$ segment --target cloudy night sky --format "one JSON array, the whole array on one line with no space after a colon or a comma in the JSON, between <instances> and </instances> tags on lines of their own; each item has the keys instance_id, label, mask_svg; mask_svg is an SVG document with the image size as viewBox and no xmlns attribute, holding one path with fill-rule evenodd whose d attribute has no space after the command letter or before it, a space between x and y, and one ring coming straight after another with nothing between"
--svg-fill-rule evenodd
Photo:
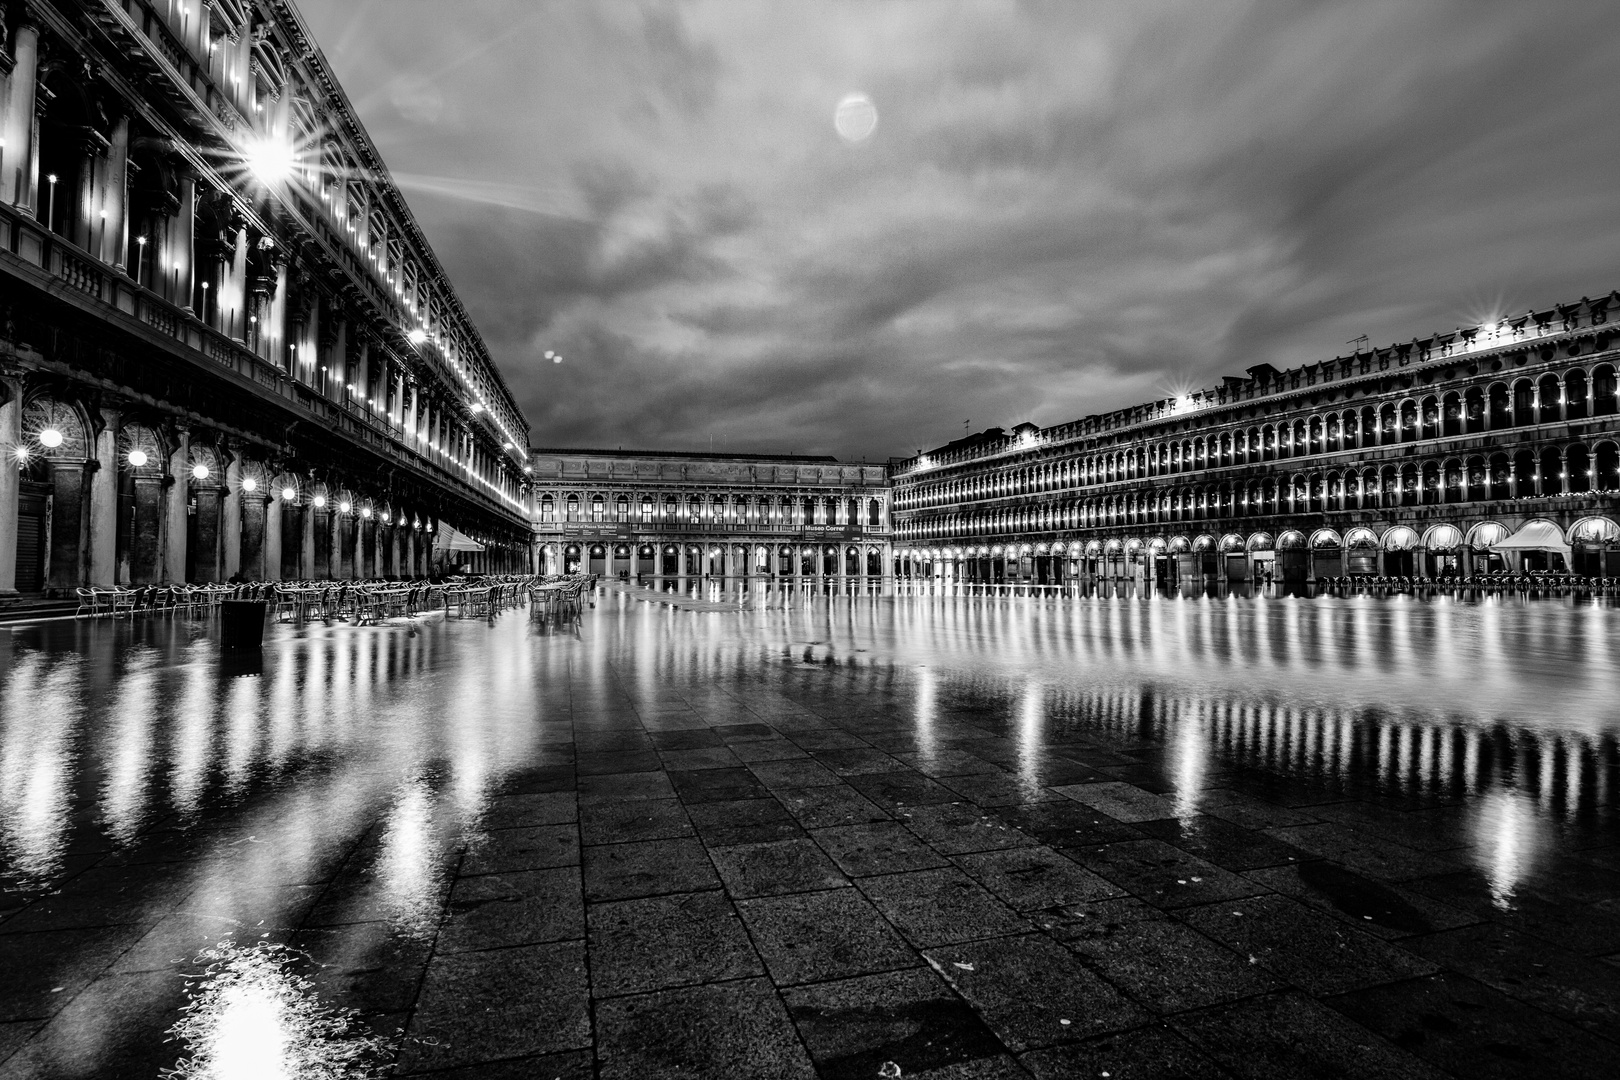
<instances>
[{"instance_id":1,"label":"cloudy night sky","mask_svg":"<svg viewBox=\"0 0 1620 1080\"><path fill-rule=\"evenodd\" d=\"M1282 367L1345 353L1358 334L1379 345L1615 288L1620 197L1620 42L1611 5L1504 2L1277 3L795 2L594 3L528 0L299 0L300 6L526 411L535 445L818 453L881 461L994 425L1056 422L1193 389L1262 361ZM865 93L879 118L866 139L844 139L833 123L840 100Z\"/></svg>"}]
</instances>

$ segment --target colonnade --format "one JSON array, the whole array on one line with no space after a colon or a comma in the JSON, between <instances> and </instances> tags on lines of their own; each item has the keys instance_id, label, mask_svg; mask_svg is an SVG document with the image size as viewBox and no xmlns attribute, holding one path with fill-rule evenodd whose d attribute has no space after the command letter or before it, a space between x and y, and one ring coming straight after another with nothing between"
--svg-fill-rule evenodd
<instances>
[{"instance_id":1,"label":"colonnade","mask_svg":"<svg viewBox=\"0 0 1620 1080\"><path fill-rule=\"evenodd\" d=\"M883 591L892 581L888 544L862 543L786 545L751 542L674 542L666 540L640 542L583 541L546 543L540 547L543 573L587 572L639 581L658 591L688 592L694 583L718 583L727 588L752 582L769 582L803 591L864 594Z\"/></svg>"}]
</instances>

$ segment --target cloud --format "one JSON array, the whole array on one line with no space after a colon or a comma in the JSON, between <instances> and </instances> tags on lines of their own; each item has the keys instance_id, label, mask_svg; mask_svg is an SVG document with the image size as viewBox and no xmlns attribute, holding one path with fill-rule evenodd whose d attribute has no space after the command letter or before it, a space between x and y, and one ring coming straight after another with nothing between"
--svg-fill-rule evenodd
<instances>
[{"instance_id":1,"label":"cloud","mask_svg":"<svg viewBox=\"0 0 1620 1080\"><path fill-rule=\"evenodd\" d=\"M361 34L347 0L306 0L301 6L400 182L531 421L537 444L817 451L873 460L950 440L971 424L1053 423L1206 384L1263 360L1281 365L1328 357L1360 333L1384 341L1612 287L1615 154L1607 134L1620 101L1615 45L1600 7L1570 3L1369 0L1355 5L1011 2L535 5L523 0L373 5ZM870 95L883 119L872 139L851 146L832 129L836 102L855 89Z\"/></svg>"}]
</instances>

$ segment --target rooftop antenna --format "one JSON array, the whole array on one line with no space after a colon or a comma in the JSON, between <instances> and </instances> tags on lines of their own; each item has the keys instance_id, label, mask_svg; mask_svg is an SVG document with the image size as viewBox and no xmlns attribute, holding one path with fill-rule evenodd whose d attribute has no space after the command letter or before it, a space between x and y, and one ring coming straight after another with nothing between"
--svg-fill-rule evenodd
<instances>
[{"instance_id":1,"label":"rooftop antenna","mask_svg":"<svg viewBox=\"0 0 1620 1080\"><path fill-rule=\"evenodd\" d=\"M970 426L970 419L964 419L964 434L965 436L969 434Z\"/></svg>"},{"instance_id":2,"label":"rooftop antenna","mask_svg":"<svg viewBox=\"0 0 1620 1080\"><path fill-rule=\"evenodd\" d=\"M1369 341L1368 335L1362 334L1352 339L1346 343L1355 345L1358 355L1361 347L1367 345Z\"/></svg>"}]
</instances>

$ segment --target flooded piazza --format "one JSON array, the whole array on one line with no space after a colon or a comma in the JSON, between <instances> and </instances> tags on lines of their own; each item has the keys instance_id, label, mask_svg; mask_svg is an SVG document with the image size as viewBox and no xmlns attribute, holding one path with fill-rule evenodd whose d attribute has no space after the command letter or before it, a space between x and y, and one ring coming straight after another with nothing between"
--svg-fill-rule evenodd
<instances>
[{"instance_id":1,"label":"flooded piazza","mask_svg":"<svg viewBox=\"0 0 1620 1080\"><path fill-rule=\"evenodd\" d=\"M221 654L214 621L185 614L0 628L0 1047L4 1077L325 1075L863 1077L873 1076L1609 1076L1620 995L1619 675L1613 662L1620 608L1581 596L1094 595L1066 597L682 597L611 584L574 620L510 610L489 620L399 619L377 626L273 624L261 654Z\"/></svg>"}]
</instances>

